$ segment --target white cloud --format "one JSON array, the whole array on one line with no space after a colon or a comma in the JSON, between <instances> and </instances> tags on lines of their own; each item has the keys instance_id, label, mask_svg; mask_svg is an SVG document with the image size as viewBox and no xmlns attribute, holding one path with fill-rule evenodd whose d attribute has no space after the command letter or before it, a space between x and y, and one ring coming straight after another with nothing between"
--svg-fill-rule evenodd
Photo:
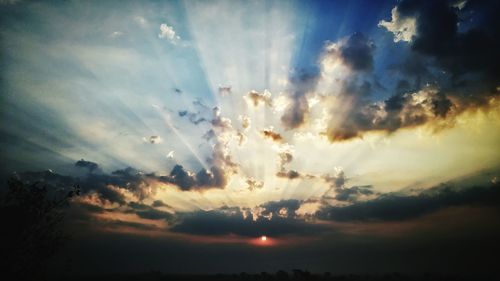
<instances>
[{"instance_id":1,"label":"white cloud","mask_svg":"<svg viewBox=\"0 0 500 281\"><path fill-rule=\"evenodd\" d=\"M158 36L160 39L164 38L170 40L171 42L175 42L176 40L180 40L180 38L176 33L172 26L168 26L167 24L163 23L160 26L160 32L158 35Z\"/></svg>"},{"instance_id":2,"label":"white cloud","mask_svg":"<svg viewBox=\"0 0 500 281\"><path fill-rule=\"evenodd\" d=\"M467 4L467 0L459 0L452 4L452 7L457 8L460 10L462 10L465 6Z\"/></svg>"},{"instance_id":3,"label":"white cloud","mask_svg":"<svg viewBox=\"0 0 500 281\"><path fill-rule=\"evenodd\" d=\"M392 18L390 22L383 20L379 22L378 27L384 27L390 32L394 33L394 42L404 41L409 42L413 39L411 38L416 35L416 17L406 17L401 15L396 6L392 10Z\"/></svg>"},{"instance_id":4,"label":"white cloud","mask_svg":"<svg viewBox=\"0 0 500 281\"><path fill-rule=\"evenodd\" d=\"M117 38L123 35L123 32L119 31L115 31L111 33L110 37L115 38Z\"/></svg>"},{"instance_id":5,"label":"white cloud","mask_svg":"<svg viewBox=\"0 0 500 281\"><path fill-rule=\"evenodd\" d=\"M290 102L289 98L286 96L282 94L280 94L274 99L273 104L273 111L274 113L283 112L288 106Z\"/></svg>"},{"instance_id":6,"label":"white cloud","mask_svg":"<svg viewBox=\"0 0 500 281\"><path fill-rule=\"evenodd\" d=\"M160 136L154 135L148 138L144 137L142 139L144 142L153 144L157 144L162 142L162 138Z\"/></svg>"},{"instance_id":7,"label":"white cloud","mask_svg":"<svg viewBox=\"0 0 500 281\"><path fill-rule=\"evenodd\" d=\"M251 124L251 120L248 116L242 115L240 115L239 114L238 119L241 123L241 125L244 130L248 130L250 128Z\"/></svg>"},{"instance_id":8,"label":"white cloud","mask_svg":"<svg viewBox=\"0 0 500 281\"><path fill-rule=\"evenodd\" d=\"M140 16L135 16L134 19L139 25L143 26L147 25L148 22L147 21L144 17Z\"/></svg>"}]
</instances>

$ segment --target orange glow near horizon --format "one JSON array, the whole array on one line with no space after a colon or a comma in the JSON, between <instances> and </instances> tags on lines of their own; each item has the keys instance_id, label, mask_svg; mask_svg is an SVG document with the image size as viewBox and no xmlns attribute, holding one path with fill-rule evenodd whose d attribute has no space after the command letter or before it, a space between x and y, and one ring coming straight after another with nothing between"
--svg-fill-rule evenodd
<instances>
[{"instance_id":1,"label":"orange glow near horizon","mask_svg":"<svg viewBox=\"0 0 500 281\"><path fill-rule=\"evenodd\" d=\"M254 238L249 241L249 243L255 246L264 246L262 247L271 246L276 246L278 243L279 242L275 239L270 238L269 236L263 235L262 236Z\"/></svg>"}]
</instances>

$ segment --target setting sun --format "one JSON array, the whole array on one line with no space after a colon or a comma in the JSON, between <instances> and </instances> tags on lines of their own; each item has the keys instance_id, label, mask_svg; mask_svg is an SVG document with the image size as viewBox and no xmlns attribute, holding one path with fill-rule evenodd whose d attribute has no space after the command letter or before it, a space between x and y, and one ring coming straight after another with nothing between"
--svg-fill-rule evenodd
<instances>
[{"instance_id":1,"label":"setting sun","mask_svg":"<svg viewBox=\"0 0 500 281\"><path fill-rule=\"evenodd\" d=\"M262 236L261 239L261 241L265 241L263 242L267 241L267 237L266 236Z\"/></svg>"}]
</instances>

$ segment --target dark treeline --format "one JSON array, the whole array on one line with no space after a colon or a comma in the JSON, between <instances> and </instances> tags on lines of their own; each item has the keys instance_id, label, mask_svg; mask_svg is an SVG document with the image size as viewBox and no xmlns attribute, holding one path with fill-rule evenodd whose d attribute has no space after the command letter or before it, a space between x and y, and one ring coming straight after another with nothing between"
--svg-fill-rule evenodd
<instances>
[{"instance_id":1,"label":"dark treeline","mask_svg":"<svg viewBox=\"0 0 500 281\"><path fill-rule=\"evenodd\" d=\"M256 274L241 273L237 274L190 275L188 274L166 274L159 272L155 272L131 274L103 274L99 275L63 276L53 277L53 280L67 280L84 281L88 280L125 281L154 281L158 280L187 281L278 281L303 281L307 280L326 281L399 281L447 281L486 280L498 280L498 276L486 275L473 275L433 274L426 273L422 274L409 275L397 273L379 274L352 274L336 275L328 272L319 274L301 270L295 270L288 272L281 270L275 273L270 273L264 272Z\"/></svg>"},{"instance_id":2,"label":"dark treeline","mask_svg":"<svg viewBox=\"0 0 500 281\"><path fill-rule=\"evenodd\" d=\"M7 187L0 189L0 221L2 225L0 233L0 273L8 280L45 280L46 272L46 262L60 250L69 237L64 231L62 226L71 197L81 194L78 185L67 189L51 190L44 183L36 182L27 184L14 177L7 182Z\"/></svg>"}]
</instances>

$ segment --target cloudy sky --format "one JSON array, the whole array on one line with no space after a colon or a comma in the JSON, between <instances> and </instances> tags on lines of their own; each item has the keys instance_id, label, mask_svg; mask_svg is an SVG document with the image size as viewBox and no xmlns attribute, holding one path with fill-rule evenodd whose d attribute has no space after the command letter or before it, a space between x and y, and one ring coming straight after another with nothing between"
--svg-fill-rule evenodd
<instances>
[{"instance_id":1,"label":"cloudy sky","mask_svg":"<svg viewBox=\"0 0 500 281\"><path fill-rule=\"evenodd\" d=\"M494 271L491 255L499 250L500 154L500 57L499 2L464 0L414 1L23 1L0 1L0 121L0 174L5 181L10 175L27 182L42 181L55 189L80 184L84 193L73 201L67 227L76 235L63 254L82 266L74 270L100 272L160 270L168 272L254 272L301 268L317 271L354 272Z\"/></svg>"}]
</instances>

